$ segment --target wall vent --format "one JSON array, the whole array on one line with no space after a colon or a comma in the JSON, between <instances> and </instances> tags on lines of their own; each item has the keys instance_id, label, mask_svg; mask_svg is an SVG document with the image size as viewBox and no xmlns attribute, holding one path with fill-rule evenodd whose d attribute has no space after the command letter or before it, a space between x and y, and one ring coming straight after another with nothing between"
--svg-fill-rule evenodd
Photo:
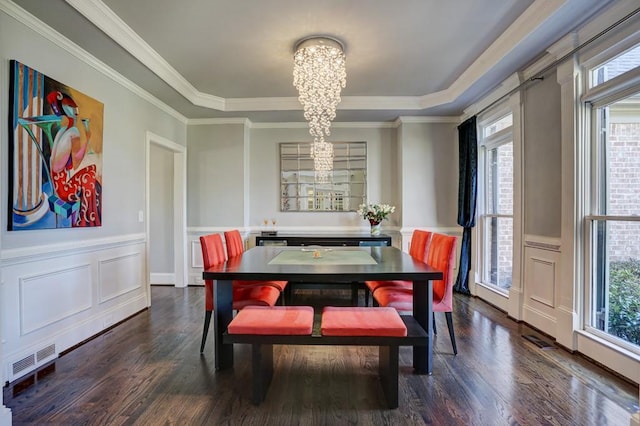
<instances>
[{"instance_id":1,"label":"wall vent","mask_svg":"<svg viewBox=\"0 0 640 426\"><path fill-rule=\"evenodd\" d=\"M35 366L35 356L36 355L32 354L18 361L13 364L13 374L14 376L21 372L22 371L34 366Z\"/></svg>"},{"instance_id":2,"label":"wall vent","mask_svg":"<svg viewBox=\"0 0 640 426\"><path fill-rule=\"evenodd\" d=\"M50 357L55 354L55 344L52 344L40 350L36 353L36 358L38 363L42 362L45 359Z\"/></svg>"}]
</instances>

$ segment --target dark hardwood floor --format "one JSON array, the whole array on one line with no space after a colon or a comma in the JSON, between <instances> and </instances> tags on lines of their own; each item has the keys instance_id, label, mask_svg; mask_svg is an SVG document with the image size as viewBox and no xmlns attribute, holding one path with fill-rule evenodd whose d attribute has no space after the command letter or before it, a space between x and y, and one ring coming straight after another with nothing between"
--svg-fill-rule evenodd
<instances>
[{"instance_id":1,"label":"dark hardwood floor","mask_svg":"<svg viewBox=\"0 0 640 426\"><path fill-rule=\"evenodd\" d=\"M32 424L71 425L165 424L194 425L213 424L282 425L289 424L494 425L629 425L630 414L638 407L638 387L625 382L581 357L558 348L542 349L522 336L533 335L549 340L478 299L457 295L454 319L459 354L453 355L443 315L437 315L438 332L434 345L434 374L429 376L412 375L410 348L400 348L399 409L386 409L384 396L377 380L377 349L365 347L276 346L274 378L264 403L256 407L251 404L249 347L237 346L234 370L216 373L213 366L213 338L211 329L204 356L199 355L204 306L203 288L152 287L152 307L62 356L46 369L20 383L4 387L4 404L12 410L14 425ZM322 298L328 305L349 303L349 296L323 291ZM320 297L308 290L296 297L298 303L316 303Z\"/></svg>"}]
</instances>

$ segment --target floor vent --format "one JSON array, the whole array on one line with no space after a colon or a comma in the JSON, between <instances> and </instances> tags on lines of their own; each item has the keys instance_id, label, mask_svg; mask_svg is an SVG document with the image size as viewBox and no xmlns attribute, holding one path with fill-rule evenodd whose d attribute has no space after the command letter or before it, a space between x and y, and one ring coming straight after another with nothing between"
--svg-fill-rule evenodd
<instances>
[{"instance_id":1,"label":"floor vent","mask_svg":"<svg viewBox=\"0 0 640 426\"><path fill-rule=\"evenodd\" d=\"M524 338L537 346L542 349L545 350L555 349L555 347L553 344L543 340L536 336L532 335L523 335Z\"/></svg>"},{"instance_id":2,"label":"floor vent","mask_svg":"<svg viewBox=\"0 0 640 426\"><path fill-rule=\"evenodd\" d=\"M35 366L35 356L36 355L32 354L18 361L13 364L13 374L14 376L21 372L34 366Z\"/></svg>"},{"instance_id":3,"label":"floor vent","mask_svg":"<svg viewBox=\"0 0 640 426\"><path fill-rule=\"evenodd\" d=\"M40 350L36 353L37 362L39 363L55 354L55 344L52 344Z\"/></svg>"}]
</instances>

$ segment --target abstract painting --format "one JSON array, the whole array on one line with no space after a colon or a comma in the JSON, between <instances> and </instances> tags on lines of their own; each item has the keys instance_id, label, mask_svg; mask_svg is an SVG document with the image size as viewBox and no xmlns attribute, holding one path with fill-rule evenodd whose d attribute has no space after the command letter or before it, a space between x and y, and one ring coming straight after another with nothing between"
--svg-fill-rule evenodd
<instances>
[{"instance_id":1,"label":"abstract painting","mask_svg":"<svg viewBox=\"0 0 640 426\"><path fill-rule=\"evenodd\" d=\"M9 207L8 230L26 230L102 226L102 186L103 104L98 101L15 60L10 60L9 126Z\"/></svg>"}]
</instances>

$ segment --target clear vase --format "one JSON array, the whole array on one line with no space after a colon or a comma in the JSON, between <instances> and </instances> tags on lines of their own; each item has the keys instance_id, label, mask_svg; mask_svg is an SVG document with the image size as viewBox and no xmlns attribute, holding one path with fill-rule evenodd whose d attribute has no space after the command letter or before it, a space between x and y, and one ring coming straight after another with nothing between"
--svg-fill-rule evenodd
<instances>
[{"instance_id":1,"label":"clear vase","mask_svg":"<svg viewBox=\"0 0 640 426\"><path fill-rule=\"evenodd\" d=\"M380 235L381 231L381 222L370 221L371 228L371 232L370 233L375 236Z\"/></svg>"}]
</instances>

